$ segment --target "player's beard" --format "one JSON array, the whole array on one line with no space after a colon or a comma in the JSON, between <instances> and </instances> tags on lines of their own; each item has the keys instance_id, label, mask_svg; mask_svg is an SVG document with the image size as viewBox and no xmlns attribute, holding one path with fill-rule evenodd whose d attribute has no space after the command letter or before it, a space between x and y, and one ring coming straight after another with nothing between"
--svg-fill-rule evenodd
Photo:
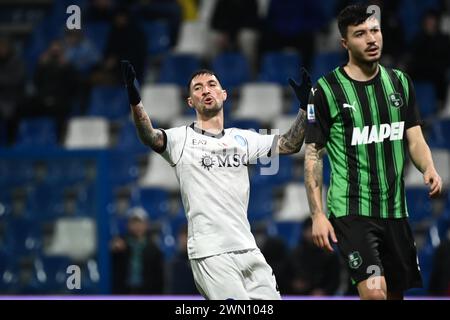
<instances>
[{"instance_id":1,"label":"player's beard","mask_svg":"<svg viewBox=\"0 0 450 320\"><path fill-rule=\"evenodd\" d=\"M379 54L375 57L369 57L367 56L365 51L360 51L358 50L352 51L352 55L353 59L357 64L362 65L369 65L369 66L377 63L380 61L382 53L382 46L379 46Z\"/></svg>"},{"instance_id":2,"label":"player's beard","mask_svg":"<svg viewBox=\"0 0 450 320\"><path fill-rule=\"evenodd\" d=\"M197 110L202 116L208 118L212 118L216 116L221 111L223 107L223 103L220 103L216 102L215 104L210 107L208 107L204 104L201 105Z\"/></svg>"}]
</instances>

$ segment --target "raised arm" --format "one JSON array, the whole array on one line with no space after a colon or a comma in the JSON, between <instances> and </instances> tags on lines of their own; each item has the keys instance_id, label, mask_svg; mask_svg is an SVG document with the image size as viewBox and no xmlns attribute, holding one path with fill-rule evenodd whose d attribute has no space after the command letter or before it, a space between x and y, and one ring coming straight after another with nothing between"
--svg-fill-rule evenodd
<instances>
[{"instance_id":1,"label":"raised arm","mask_svg":"<svg viewBox=\"0 0 450 320\"><path fill-rule=\"evenodd\" d=\"M148 115L145 111L136 83L136 74L133 67L129 61L125 60L121 61L122 75L127 89L129 100L134 122L137 129L138 135L142 143L150 147L155 150L161 150L164 146L164 135L161 130L153 128L151 121Z\"/></svg>"},{"instance_id":2,"label":"raised arm","mask_svg":"<svg viewBox=\"0 0 450 320\"><path fill-rule=\"evenodd\" d=\"M323 159L324 147L319 148L315 143L306 144L304 169L305 171L305 183L308 201L313 222L313 242L319 247L330 251L334 251L330 244L329 237L335 242L337 242L333 227L326 216L323 209L322 200L323 172Z\"/></svg>"},{"instance_id":3,"label":"raised arm","mask_svg":"<svg viewBox=\"0 0 450 320\"><path fill-rule=\"evenodd\" d=\"M423 136L422 131L420 126L415 126L410 128L406 131L408 142L408 147L410 156L413 162L416 167L423 175L424 183L429 186L430 191L429 194L432 198L440 195L442 188L442 181L434 166L432 158L431 152Z\"/></svg>"},{"instance_id":4,"label":"raised arm","mask_svg":"<svg viewBox=\"0 0 450 320\"><path fill-rule=\"evenodd\" d=\"M280 154L291 154L299 152L303 143L305 134L306 124L306 111L309 93L312 87L310 76L306 69L302 68L301 72L302 84L297 84L293 79L289 79L289 83L294 91L300 104L300 109L294 122L288 131L279 137L276 151Z\"/></svg>"},{"instance_id":5,"label":"raised arm","mask_svg":"<svg viewBox=\"0 0 450 320\"><path fill-rule=\"evenodd\" d=\"M306 113L304 109L300 109L294 122L291 127L287 132L280 136L278 141L277 148L277 152L280 154L291 154L299 152L303 143L305 134L306 124L305 122L306 118Z\"/></svg>"}]
</instances>

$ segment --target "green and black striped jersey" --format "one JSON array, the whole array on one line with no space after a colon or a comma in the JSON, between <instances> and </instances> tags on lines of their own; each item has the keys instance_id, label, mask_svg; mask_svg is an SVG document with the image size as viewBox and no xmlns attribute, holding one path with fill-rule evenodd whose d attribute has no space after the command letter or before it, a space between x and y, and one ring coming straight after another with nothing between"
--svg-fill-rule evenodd
<instances>
[{"instance_id":1,"label":"green and black striped jersey","mask_svg":"<svg viewBox=\"0 0 450 320\"><path fill-rule=\"evenodd\" d=\"M371 80L362 82L351 79L346 73L343 67L339 67L327 75L321 78L311 92L307 113L308 122L305 142L325 146L328 154L331 166L331 178L328 194L328 214L337 217L349 215L357 215L380 218L400 218L408 216L404 188L403 173L407 150L406 129L420 124L420 117L416 106L414 89L410 77L401 71L380 66L378 74Z\"/></svg>"}]
</instances>

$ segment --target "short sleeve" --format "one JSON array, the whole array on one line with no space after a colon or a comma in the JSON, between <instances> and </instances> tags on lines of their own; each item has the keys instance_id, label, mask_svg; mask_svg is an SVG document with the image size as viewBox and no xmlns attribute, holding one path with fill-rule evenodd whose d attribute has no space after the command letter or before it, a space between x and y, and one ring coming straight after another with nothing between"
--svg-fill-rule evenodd
<instances>
[{"instance_id":1,"label":"short sleeve","mask_svg":"<svg viewBox=\"0 0 450 320\"><path fill-rule=\"evenodd\" d=\"M258 159L264 157L269 157L274 154L275 149L278 139L278 135L263 135L250 130L237 130L234 132L235 140L238 140L237 136L241 135L241 137L245 139L247 150L248 162L252 163Z\"/></svg>"},{"instance_id":2,"label":"short sleeve","mask_svg":"<svg viewBox=\"0 0 450 320\"><path fill-rule=\"evenodd\" d=\"M312 90L307 108L307 123L306 132L305 143L314 143L321 146L325 146L328 139L331 125L331 118L329 109L323 90L320 85L316 85Z\"/></svg>"},{"instance_id":3,"label":"short sleeve","mask_svg":"<svg viewBox=\"0 0 450 320\"><path fill-rule=\"evenodd\" d=\"M407 108L405 115L405 120L406 124L405 129L407 129L422 124L422 122L419 111L418 104L417 106L415 91L413 83L410 77L405 73L404 73L408 83L408 92L409 94Z\"/></svg>"},{"instance_id":4,"label":"short sleeve","mask_svg":"<svg viewBox=\"0 0 450 320\"><path fill-rule=\"evenodd\" d=\"M161 155L171 166L175 166L181 157L185 145L187 133L187 126L179 127L165 130L161 129L165 137L165 146L164 150L160 150L158 151Z\"/></svg>"}]
</instances>

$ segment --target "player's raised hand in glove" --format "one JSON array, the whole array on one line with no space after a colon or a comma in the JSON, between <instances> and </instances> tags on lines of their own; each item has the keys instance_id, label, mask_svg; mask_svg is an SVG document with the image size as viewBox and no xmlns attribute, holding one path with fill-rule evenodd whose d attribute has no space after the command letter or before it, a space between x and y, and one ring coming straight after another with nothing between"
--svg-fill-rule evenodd
<instances>
[{"instance_id":1,"label":"player's raised hand in glove","mask_svg":"<svg viewBox=\"0 0 450 320\"><path fill-rule=\"evenodd\" d=\"M305 68L301 68L301 84L299 84L294 80L291 78L288 79L289 84L292 88L293 89L300 104L300 108L304 110L306 110L308 102L309 94L311 90L312 85L311 78L308 72Z\"/></svg>"},{"instance_id":2,"label":"player's raised hand in glove","mask_svg":"<svg viewBox=\"0 0 450 320\"><path fill-rule=\"evenodd\" d=\"M122 76L123 80L128 92L129 101L131 105L137 105L140 103L141 99L139 92L139 89L137 88L136 73L133 66L132 65L128 60L122 60L121 62L121 66Z\"/></svg>"}]
</instances>

